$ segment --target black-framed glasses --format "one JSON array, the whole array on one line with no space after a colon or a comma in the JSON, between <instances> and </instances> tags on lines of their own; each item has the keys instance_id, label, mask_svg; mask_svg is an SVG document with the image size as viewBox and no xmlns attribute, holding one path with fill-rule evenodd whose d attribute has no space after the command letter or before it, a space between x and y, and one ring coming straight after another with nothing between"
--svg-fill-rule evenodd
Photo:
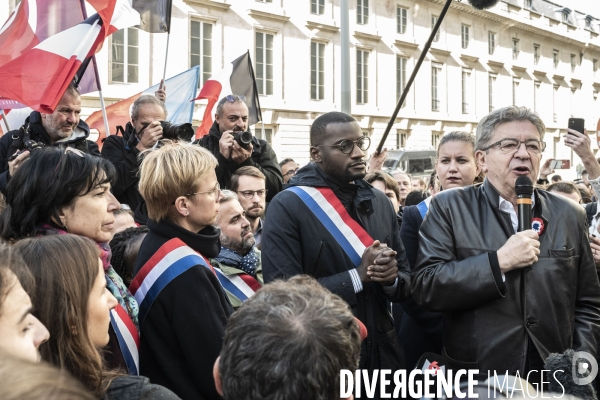
<instances>
[{"instance_id":1,"label":"black-framed glasses","mask_svg":"<svg viewBox=\"0 0 600 400\"><path fill-rule=\"evenodd\" d=\"M291 177L295 175L299 170L299 168L295 168L297 169L291 170L289 171L284 174L282 175L286 177Z\"/></svg>"},{"instance_id":2,"label":"black-framed glasses","mask_svg":"<svg viewBox=\"0 0 600 400\"><path fill-rule=\"evenodd\" d=\"M253 190L241 191L236 192L240 194L244 197L244 198L249 200L253 198L255 194L260 198L264 198L268 192L268 190L266 189L260 189L262 190L251 191Z\"/></svg>"},{"instance_id":3,"label":"black-framed glasses","mask_svg":"<svg viewBox=\"0 0 600 400\"><path fill-rule=\"evenodd\" d=\"M215 201L218 201L219 198L218 193L220 193L220 184L217 182L216 186L211 190L210 191L202 192L197 192L186 194L185 194L182 196L189 197L194 195L203 194L207 194L215 197Z\"/></svg>"},{"instance_id":4,"label":"black-framed glasses","mask_svg":"<svg viewBox=\"0 0 600 400\"><path fill-rule=\"evenodd\" d=\"M546 143L538 140L532 139L524 141L520 141L514 138L507 138L494 143L483 149L484 151L488 151L490 149L494 147L498 147L503 152L507 154L515 153L519 150L521 143L525 144L526 150L528 153L538 155L544 151L546 147Z\"/></svg>"},{"instance_id":5,"label":"black-framed glasses","mask_svg":"<svg viewBox=\"0 0 600 400\"><path fill-rule=\"evenodd\" d=\"M344 154L348 154L352 153L355 145L362 151L365 151L369 149L371 142L370 138L367 136L363 136L358 139L353 141L348 139L342 140L339 144L329 145L325 145L321 144L316 146L336 147Z\"/></svg>"},{"instance_id":6,"label":"black-framed glasses","mask_svg":"<svg viewBox=\"0 0 600 400\"><path fill-rule=\"evenodd\" d=\"M247 101L246 100L246 97L243 95L230 95L232 94L225 96L226 101L230 103L233 103L239 100L243 102Z\"/></svg>"}]
</instances>

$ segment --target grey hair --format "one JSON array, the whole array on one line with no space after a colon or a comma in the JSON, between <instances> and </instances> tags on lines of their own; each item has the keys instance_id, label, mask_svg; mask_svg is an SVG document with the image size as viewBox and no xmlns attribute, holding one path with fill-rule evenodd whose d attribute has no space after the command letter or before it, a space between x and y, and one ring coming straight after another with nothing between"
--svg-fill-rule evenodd
<instances>
[{"instance_id":1,"label":"grey hair","mask_svg":"<svg viewBox=\"0 0 600 400\"><path fill-rule=\"evenodd\" d=\"M230 190L222 190L222 195L223 195L219 202L221 204L225 203L232 200L238 200L238 195L234 192Z\"/></svg>"},{"instance_id":2,"label":"grey hair","mask_svg":"<svg viewBox=\"0 0 600 400\"><path fill-rule=\"evenodd\" d=\"M475 137L473 134L463 131L453 131L443 135L440 141L436 150L436 157L439 157L439 150L441 146L449 142L458 141L469 143L475 148Z\"/></svg>"},{"instance_id":3,"label":"grey hair","mask_svg":"<svg viewBox=\"0 0 600 400\"><path fill-rule=\"evenodd\" d=\"M165 104L158 99L154 95L146 94L142 95L133 103L131 111L131 119L134 120L138 119L139 113L140 108L144 105L151 104L159 106L163 110L164 114L164 119L166 119L168 114L167 108L166 108Z\"/></svg>"},{"instance_id":4,"label":"grey hair","mask_svg":"<svg viewBox=\"0 0 600 400\"><path fill-rule=\"evenodd\" d=\"M219 118L222 117L222 111L223 107L226 102L232 103L241 102L245 104L245 102L239 95L231 94L232 95L227 95L220 100L217 104L216 113L219 117ZM226 98L231 96L234 100L233 102L229 102Z\"/></svg>"},{"instance_id":5,"label":"grey hair","mask_svg":"<svg viewBox=\"0 0 600 400\"><path fill-rule=\"evenodd\" d=\"M519 121L530 121L536 128L540 135L540 140L543 141L545 130L545 125L537 113L523 106L508 106L493 111L481 119L477 127L475 149L476 151L483 150L489 143L497 126L504 123Z\"/></svg>"}]
</instances>

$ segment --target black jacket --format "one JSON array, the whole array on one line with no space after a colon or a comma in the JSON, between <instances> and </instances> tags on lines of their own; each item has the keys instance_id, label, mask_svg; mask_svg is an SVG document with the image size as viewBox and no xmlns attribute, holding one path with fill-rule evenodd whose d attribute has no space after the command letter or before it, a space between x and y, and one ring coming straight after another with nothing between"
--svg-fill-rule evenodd
<instances>
[{"instance_id":1,"label":"black jacket","mask_svg":"<svg viewBox=\"0 0 600 400\"><path fill-rule=\"evenodd\" d=\"M128 375L115 378L110 384L104 396L104 400L179 400L181 399L168 389L159 385L151 384L147 377L139 376L131 376Z\"/></svg>"},{"instance_id":2,"label":"black jacket","mask_svg":"<svg viewBox=\"0 0 600 400\"><path fill-rule=\"evenodd\" d=\"M199 265L186 271L171 281L160 293L155 300L140 327L140 375L147 376L154 383L167 387L183 399L220 399L215 387L212 372L214 363L219 355L224 337L227 319L232 314L232 308L216 276L206 267ZM196 234L191 232L169 221L157 223L149 219L148 224L149 232L142 243L134 269L135 274L149 260L164 243L176 237L207 258L215 258L220 252L219 231L211 226Z\"/></svg>"},{"instance_id":3,"label":"black jacket","mask_svg":"<svg viewBox=\"0 0 600 400\"><path fill-rule=\"evenodd\" d=\"M51 139L42 124L41 114L34 110L25 121L24 125L19 129L10 131L0 138L0 192L6 194L6 187L10 178L8 168L8 159L19 150L19 145L22 140L14 141L13 137L22 137L27 126L29 126L31 140L42 143L47 146L52 145ZM80 119L77 127L71 138L54 143L55 146L62 145L66 145L96 156L101 156L96 143L88 139L90 132L89 126L84 121Z\"/></svg>"},{"instance_id":4,"label":"black jacket","mask_svg":"<svg viewBox=\"0 0 600 400\"><path fill-rule=\"evenodd\" d=\"M282 173L277 160L276 154L267 142L253 136L252 141L253 150L250 158L240 164L236 164L231 160L226 158L220 153L219 146L219 142L221 135L218 124L214 122L208 134L195 143L199 144L210 151L218 159L218 165L215 170L221 189L231 189L231 177L237 169L246 166L253 166L259 169L266 177L266 188L268 191L266 201L269 202L282 189L283 181Z\"/></svg>"},{"instance_id":5,"label":"black jacket","mask_svg":"<svg viewBox=\"0 0 600 400\"><path fill-rule=\"evenodd\" d=\"M389 310L389 301L401 301L408 295L410 288L410 271L400 239L396 216L387 198L382 192L375 190L363 180L359 180L356 185L345 184L342 189L318 167L311 163L301 169L290 182L290 186L330 187L346 207L350 208L349 214L364 227L373 239L378 240L397 251L398 279L396 290L393 295L386 294L379 283L365 283L361 292L355 293L349 271L356 267L333 237L324 227L300 198L295 193L286 190L277 195L271 202L263 232L262 249L263 275L265 283L300 274L307 274L315 277L325 287L345 300L351 307L355 315L366 325L369 334L362 344L360 362L360 368L376 369L381 368L396 370L404 366Z\"/></svg>"},{"instance_id":6,"label":"black jacket","mask_svg":"<svg viewBox=\"0 0 600 400\"><path fill-rule=\"evenodd\" d=\"M136 147L137 142L133 128L130 123L127 123L123 136L113 135L109 135L105 140L101 152L103 157L107 159L114 165L116 172L116 180L112 188L113 193L120 203L128 204L132 210L136 210L143 200L138 188L139 179L138 172L141 163L140 152Z\"/></svg>"},{"instance_id":7,"label":"black jacket","mask_svg":"<svg viewBox=\"0 0 600 400\"><path fill-rule=\"evenodd\" d=\"M534 216L543 220L545 227L540 236L540 254L537 262L530 268L515 269L507 273L503 282L496 253L514 233L509 214L499 210L499 194L486 178L483 184L443 191L433 198L420 230L420 244L417 264L413 276L413 297L423 308L444 312L444 348L449 362L461 368L479 369L481 374L493 370L514 375L518 371L523 376L530 338L541 358L545 360L550 353L561 353L568 349L596 354L600 337L600 288L586 229L585 213L581 207L560 197L544 191L535 190Z\"/></svg>"}]
</instances>

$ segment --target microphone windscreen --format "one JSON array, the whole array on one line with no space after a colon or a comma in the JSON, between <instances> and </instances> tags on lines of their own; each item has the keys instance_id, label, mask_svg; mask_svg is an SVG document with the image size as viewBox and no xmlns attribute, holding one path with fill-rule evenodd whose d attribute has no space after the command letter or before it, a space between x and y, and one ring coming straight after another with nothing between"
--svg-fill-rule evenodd
<instances>
[{"instance_id":1,"label":"microphone windscreen","mask_svg":"<svg viewBox=\"0 0 600 400\"><path fill-rule=\"evenodd\" d=\"M487 9L492 7L497 4L499 0L468 0L472 7L481 10Z\"/></svg>"},{"instance_id":2,"label":"microphone windscreen","mask_svg":"<svg viewBox=\"0 0 600 400\"><path fill-rule=\"evenodd\" d=\"M522 175L523 176L519 176L516 180L515 187L515 191L518 197L520 195L524 195L531 196L533 193L533 184L530 178L526 176Z\"/></svg>"},{"instance_id":3,"label":"microphone windscreen","mask_svg":"<svg viewBox=\"0 0 600 400\"><path fill-rule=\"evenodd\" d=\"M544 380L548 382L548 388L550 392L561 393L564 391L565 394L576 396L577 398L594 400L598 399L591 383L579 385L573 378L573 357L575 357L575 353L571 348L563 353L552 353L547 357L544 369L550 371L548 377ZM556 373L556 371L562 371Z\"/></svg>"}]
</instances>

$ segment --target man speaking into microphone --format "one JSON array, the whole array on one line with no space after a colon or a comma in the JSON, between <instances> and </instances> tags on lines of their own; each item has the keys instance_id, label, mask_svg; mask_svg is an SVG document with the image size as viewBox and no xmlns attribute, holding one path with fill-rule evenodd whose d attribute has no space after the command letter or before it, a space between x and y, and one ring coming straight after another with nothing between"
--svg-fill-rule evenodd
<instances>
[{"instance_id":1,"label":"man speaking into microphone","mask_svg":"<svg viewBox=\"0 0 600 400\"><path fill-rule=\"evenodd\" d=\"M413 297L423 308L444 313L444 333L443 352L452 368L479 369L481 374L519 374L533 383L540 383L544 362L550 353L561 353L570 348L596 355L600 335L600 288L586 231L585 212L577 204L541 190L530 190L522 180L536 181L545 145L543 139L545 125L538 115L523 107L509 106L492 112L481 120L477 128L476 159L487 175L483 184L440 192L432 201L427 215L420 229L420 249L416 268L413 272ZM527 210L531 206L532 220L523 213L520 230L517 209Z\"/></svg>"}]
</instances>

